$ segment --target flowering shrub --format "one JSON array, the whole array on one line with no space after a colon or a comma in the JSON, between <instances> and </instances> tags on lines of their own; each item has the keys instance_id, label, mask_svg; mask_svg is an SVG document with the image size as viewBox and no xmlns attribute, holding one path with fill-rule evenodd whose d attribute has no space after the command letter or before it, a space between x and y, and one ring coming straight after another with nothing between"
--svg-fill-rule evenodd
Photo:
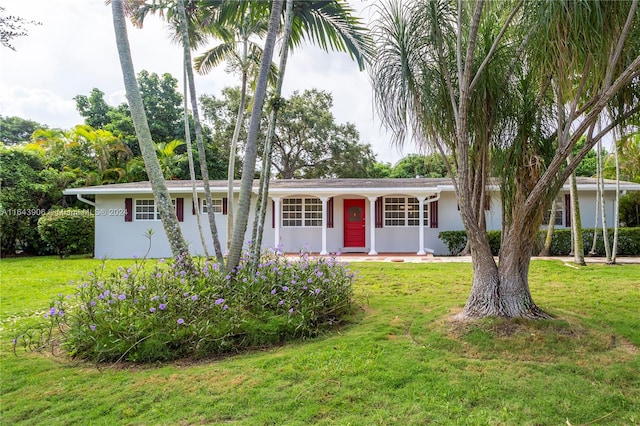
<instances>
[{"instance_id":1,"label":"flowering shrub","mask_svg":"<svg viewBox=\"0 0 640 426\"><path fill-rule=\"evenodd\" d=\"M62 345L71 355L100 362L125 360L136 362L164 361L188 356L201 357L278 343L290 339L314 336L323 328L341 321L350 310L353 274L333 257L311 258L303 251L297 259L288 259L280 253L271 251L262 258L255 273L250 273L246 257L231 275L224 273L218 264L203 260L198 263L195 272L187 273L181 259L169 262L137 262L129 269L122 268L108 276L100 271L88 275L86 280L79 285L74 295L56 297L45 316L48 327L61 330Z\"/></svg>"}]
</instances>

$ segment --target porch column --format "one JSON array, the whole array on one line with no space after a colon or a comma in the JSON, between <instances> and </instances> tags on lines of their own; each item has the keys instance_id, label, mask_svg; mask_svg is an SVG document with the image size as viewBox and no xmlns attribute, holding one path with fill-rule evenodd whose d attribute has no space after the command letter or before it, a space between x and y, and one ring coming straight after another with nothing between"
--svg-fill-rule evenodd
<instances>
[{"instance_id":1,"label":"porch column","mask_svg":"<svg viewBox=\"0 0 640 426\"><path fill-rule=\"evenodd\" d=\"M426 253L424 249L424 201L426 200L426 196L418 196L417 199L419 203L419 249L416 255L425 255Z\"/></svg>"},{"instance_id":2,"label":"porch column","mask_svg":"<svg viewBox=\"0 0 640 426\"><path fill-rule=\"evenodd\" d=\"M377 255L375 238L376 234L375 221L375 203L378 197L368 197L369 202L370 206L370 213L368 222L370 227L370 242L371 246L368 255Z\"/></svg>"},{"instance_id":3,"label":"porch column","mask_svg":"<svg viewBox=\"0 0 640 426\"><path fill-rule=\"evenodd\" d=\"M328 255L327 248L327 204L329 197L319 197L322 202L322 247L320 255Z\"/></svg>"},{"instance_id":4,"label":"porch column","mask_svg":"<svg viewBox=\"0 0 640 426\"><path fill-rule=\"evenodd\" d=\"M280 244L280 216L281 216L280 212L281 206L280 201L280 197L272 197L274 204L274 209L273 213L274 217L273 219L274 227L274 248L278 248Z\"/></svg>"}]
</instances>

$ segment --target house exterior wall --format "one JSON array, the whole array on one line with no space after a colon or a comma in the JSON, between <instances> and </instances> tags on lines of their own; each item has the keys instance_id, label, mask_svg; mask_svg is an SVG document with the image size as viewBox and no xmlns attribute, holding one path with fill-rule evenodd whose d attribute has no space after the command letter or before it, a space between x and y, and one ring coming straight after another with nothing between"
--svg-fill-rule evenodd
<instances>
[{"instance_id":1,"label":"house exterior wall","mask_svg":"<svg viewBox=\"0 0 640 426\"><path fill-rule=\"evenodd\" d=\"M134 219L127 223L124 216L125 198L138 199L151 199L153 195L96 194L96 210L95 257L126 258L145 256L155 258L171 256L171 251L160 220L141 221ZM322 251L322 227L283 227L281 217L275 218L280 222L279 241L275 241L276 232L273 219L273 208L270 200L266 215L262 244L265 249L279 245L285 252L296 252L304 248L315 253ZM424 227L424 249L432 250L437 255L449 254L446 245L438 237L439 232L447 230L463 230L463 225L457 206L457 200L453 192L442 191L438 203L438 228ZM375 229L376 251L380 253L416 253L419 249L418 226L385 226ZM332 253L344 251L344 199L365 199L366 221L366 245L361 251L368 251L371 247L371 228L374 224L374 219L370 217L370 202L368 198L356 195L342 195L333 197L333 227L327 228L327 252ZM196 217L192 212L192 197L190 193L172 193L172 198L184 198L184 220L180 224L185 238L191 249L192 254L203 255ZM579 195L583 227L593 227L595 223L596 201L594 191L581 191ZM492 191L488 210L485 210L488 230L497 230L501 228L502 211L498 193ZM226 215L217 213L216 224L222 249L226 252ZM209 253L214 254L213 243L210 234L207 214L200 213ZM606 197L607 226L613 226L614 210L614 195L610 193ZM251 210L245 242L249 240L255 213ZM154 230L150 241L145 235L148 230ZM221 198L226 194L212 194L213 198ZM295 197L313 197L313 195L301 194ZM565 227L563 212L563 224L557 228ZM250 204L255 205L255 197Z\"/></svg>"}]
</instances>

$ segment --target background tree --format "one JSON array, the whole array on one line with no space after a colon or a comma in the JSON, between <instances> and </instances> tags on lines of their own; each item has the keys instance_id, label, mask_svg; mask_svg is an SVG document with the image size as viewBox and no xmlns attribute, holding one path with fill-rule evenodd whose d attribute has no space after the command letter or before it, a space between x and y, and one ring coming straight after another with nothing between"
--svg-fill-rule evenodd
<instances>
[{"instance_id":1,"label":"background tree","mask_svg":"<svg viewBox=\"0 0 640 426\"><path fill-rule=\"evenodd\" d=\"M2 255L15 255L18 250L30 254L43 254L45 246L40 239L37 230L37 221L41 212L46 212L52 206L53 202L47 192L40 172L45 169L43 156L38 153L21 148L8 148L0 146L0 200L0 227L2 231L0 235L1 251Z\"/></svg>"},{"instance_id":2,"label":"background tree","mask_svg":"<svg viewBox=\"0 0 640 426\"><path fill-rule=\"evenodd\" d=\"M231 151L231 143L235 128L235 121L240 103L241 91L239 87L225 87L219 96L211 94L204 94L200 96L200 102L205 120L212 129L212 145L218 147L224 157L228 159ZM244 151L247 134L246 129L249 117L245 115L239 133L237 152L235 156L234 179L238 179L241 175L242 169L242 160L241 155ZM247 99L247 103L251 105L252 99L250 94ZM264 137L262 130L259 136L260 139Z\"/></svg>"},{"instance_id":3,"label":"background tree","mask_svg":"<svg viewBox=\"0 0 640 426\"><path fill-rule=\"evenodd\" d=\"M15 49L11 43L14 38L25 36L28 34L25 27L27 25L41 25L41 23L34 21L25 19L21 17L6 14L6 10L4 7L0 7L0 43L4 46L15 51Z\"/></svg>"},{"instance_id":4,"label":"background tree","mask_svg":"<svg viewBox=\"0 0 640 426\"><path fill-rule=\"evenodd\" d=\"M20 118L15 116L11 117L7 117L0 115L0 142L6 145L15 145L30 141L31 136L33 132L39 129L48 129L48 126L36 122L32 120Z\"/></svg>"},{"instance_id":5,"label":"background tree","mask_svg":"<svg viewBox=\"0 0 640 426\"><path fill-rule=\"evenodd\" d=\"M366 177L367 169L373 165L375 158L370 146L359 143L359 134L353 124L337 124L331 111L333 100L330 93L312 88L303 92L295 91L280 109L279 118L275 127L275 138L273 142L273 165L277 173L277 177L283 179L333 177Z\"/></svg>"},{"instance_id":6,"label":"background tree","mask_svg":"<svg viewBox=\"0 0 640 426\"><path fill-rule=\"evenodd\" d=\"M390 174L390 177L395 178L413 178L419 176L429 178L437 178L449 176L445 162L440 154L421 155L417 154L409 154L397 162L393 167Z\"/></svg>"}]
</instances>

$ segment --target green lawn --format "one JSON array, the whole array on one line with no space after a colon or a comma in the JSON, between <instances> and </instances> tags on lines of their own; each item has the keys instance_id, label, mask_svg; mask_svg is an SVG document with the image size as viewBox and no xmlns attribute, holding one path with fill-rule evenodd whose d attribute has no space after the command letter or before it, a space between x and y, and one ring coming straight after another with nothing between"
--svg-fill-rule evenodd
<instances>
[{"instance_id":1,"label":"green lawn","mask_svg":"<svg viewBox=\"0 0 640 426\"><path fill-rule=\"evenodd\" d=\"M559 319L539 322L490 320L458 326L447 319L464 304L470 285L471 265L460 263L434 264L365 263L351 265L360 272L354 288L358 310L350 325L316 339L204 362L146 366L95 366L48 353L12 353L13 330L28 321L35 311L47 309L50 297L74 290L68 281L99 265L99 261L84 259L29 258L1 260L2 284L0 294L1 348L1 424L93 425L290 424L362 425L366 424L545 425L635 425L640 422L640 265L568 267L557 261L534 261L531 270L531 289L535 302ZM109 269L132 261L108 261Z\"/></svg>"}]
</instances>

